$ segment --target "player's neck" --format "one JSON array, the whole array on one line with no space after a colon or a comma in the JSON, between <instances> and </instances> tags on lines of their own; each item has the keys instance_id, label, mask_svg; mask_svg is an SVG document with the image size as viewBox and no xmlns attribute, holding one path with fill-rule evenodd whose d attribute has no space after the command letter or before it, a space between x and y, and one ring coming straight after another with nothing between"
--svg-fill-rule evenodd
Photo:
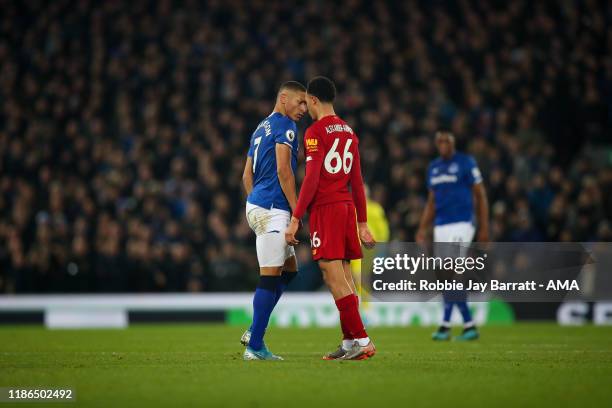
<instances>
[{"instance_id":1,"label":"player's neck","mask_svg":"<svg viewBox=\"0 0 612 408\"><path fill-rule=\"evenodd\" d=\"M333 105L329 104L322 104L320 108L317 120L320 120L326 117L331 116L335 116L336 114L334 110Z\"/></svg>"},{"instance_id":2,"label":"player's neck","mask_svg":"<svg viewBox=\"0 0 612 408\"><path fill-rule=\"evenodd\" d=\"M441 156L443 160L447 161L451 160L454 156L456 152L454 149L451 153L445 156Z\"/></svg>"},{"instance_id":3,"label":"player's neck","mask_svg":"<svg viewBox=\"0 0 612 408\"><path fill-rule=\"evenodd\" d=\"M277 113L279 113L283 115L283 116L287 116L285 107L282 103L278 102L277 102L274 107L272 114Z\"/></svg>"}]
</instances>

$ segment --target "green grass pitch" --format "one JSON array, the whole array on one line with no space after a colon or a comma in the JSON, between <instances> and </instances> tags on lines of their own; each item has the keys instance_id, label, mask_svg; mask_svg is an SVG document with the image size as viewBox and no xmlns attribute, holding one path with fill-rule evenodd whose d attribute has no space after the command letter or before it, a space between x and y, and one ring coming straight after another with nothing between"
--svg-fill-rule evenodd
<instances>
[{"instance_id":1,"label":"green grass pitch","mask_svg":"<svg viewBox=\"0 0 612 408\"><path fill-rule=\"evenodd\" d=\"M285 357L283 362L244 362L241 358L242 348L239 343L242 328L216 325L135 325L126 330L99 330L51 331L36 327L0 327L0 386L40 387L67 386L76 388L77 403L18 403L18 407L50 405L54 406L144 407L161 406L289 407L386 406L409 407L470 406L520 407L607 406L612 400L612 327L562 327L552 324L518 324L513 326L483 327L481 340L471 343L435 343L430 340L431 328L395 328L371 329L370 333L378 349L378 353L371 361L321 361L322 353L334 348L338 342L338 329L270 329L266 340L273 351Z\"/></svg>"}]
</instances>

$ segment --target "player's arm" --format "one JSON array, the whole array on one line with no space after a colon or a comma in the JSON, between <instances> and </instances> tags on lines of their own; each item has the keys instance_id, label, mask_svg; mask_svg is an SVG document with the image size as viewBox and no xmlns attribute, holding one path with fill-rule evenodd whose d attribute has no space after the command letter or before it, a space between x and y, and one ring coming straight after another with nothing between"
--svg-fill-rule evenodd
<instances>
[{"instance_id":1,"label":"player's arm","mask_svg":"<svg viewBox=\"0 0 612 408\"><path fill-rule=\"evenodd\" d=\"M295 209L297 204L297 198L295 178L291 165L291 148L289 145L282 143L276 143L275 151L276 155L277 173L280 185L283 192L289 203L292 213Z\"/></svg>"},{"instance_id":2,"label":"player's arm","mask_svg":"<svg viewBox=\"0 0 612 408\"><path fill-rule=\"evenodd\" d=\"M418 229L416 234L415 241L419 244L425 244L428 232L433 222L435 211L434 194L432 190L429 190L426 204L422 215L420 221Z\"/></svg>"},{"instance_id":3,"label":"player's arm","mask_svg":"<svg viewBox=\"0 0 612 408\"><path fill-rule=\"evenodd\" d=\"M290 245L297 245L299 242L295 236L299 227L301 218L302 218L313 199L317 191L320 178L320 174L322 165L322 160L311 160L306 162L306 170L296 207L291 218L290 224L285 234L286 242Z\"/></svg>"},{"instance_id":4,"label":"player's arm","mask_svg":"<svg viewBox=\"0 0 612 408\"><path fill-rule=\"evenodd\" d=\"M472 185L472 191L474 199L478 230L477 239L478 242L489 242L489 209L486 191L482 182Z\"/></svg>"},{"instance_id":5,"label":"player's arm","mask_svg":"<svg viewBox=\"0 0 612 408\"><path fill-rule=\"evenodd\" d=\"M250 154L247 158L244 169L242 179L243 185L247 195L250 194L253 189L253 160Z\"/></svg>"},{"instance_id":6,"label":"player's arm","mask_svg":"<svg viewBox=\"0 0 612 408\"><path fill-rule=\"evenodd\" d=\"M478 231L477 236L477 242L489 242L489 216L488 201L485 188L484 187L482 176L475 160L471 157L469 158L470 170L468 173L468 179L472 185L472 192L474 200Z\"/></svg>"},{"instance_id":7,"label":"player's arm","mask_svg":"<svg viewBox=\"0 0 612 408\"><path fill-rule=\"evenodd\" d=\"M300 242L296 239L295 235L299 227L300 221L307 209L310 205L316 193L319 184L321 169L323 162L323 157L322 146L317 137L308 129L304 138L305 142L304 144L305 148L306 164L305 175L298 198L296 207L291 218L290 224L285 233L286 242L290 245L296 245Z\"/></svg>"},{"instance_id":8,"label":"player's arm","mask_svg":"<svg viewBox=\"0 0 612 408\"><path fill-rule=\"evenodd\" d=\"M359 235L363 245L367 248L371 248L375 245L375 241L367 225L367 206L364 185L361 171L359 150L356 147L354 154L353 163L351 171L351 177L350 181L353 201L356 209Z\"/></svg>"}]
</instances>

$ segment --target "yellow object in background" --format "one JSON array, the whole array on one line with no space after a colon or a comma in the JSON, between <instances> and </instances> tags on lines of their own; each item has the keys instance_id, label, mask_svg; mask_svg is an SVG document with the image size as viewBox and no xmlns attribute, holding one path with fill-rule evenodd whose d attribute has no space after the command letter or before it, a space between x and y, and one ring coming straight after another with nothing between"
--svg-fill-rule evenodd
<instances>
[{"instance_id":1,"label":"yellow object in background","mask_svg":"<svg viewBox=\"0 0 612 408\"><path fill-rule=\"evenodd\" d=\"M390 234L389 224L385 214L385 211L380 204L367 198L367 213L368 225L373 236L376 242L386 242L389 240ZM367 294L361 286L361 260L353 260L351 263L351 268L356 287L361 299L361 303L365 306L367 299ZM364 253L364 258L368 264L369 263L366 258L369 256L373 256L374 251L369 251L368 253Z\"/></svg>"}]
</instances>

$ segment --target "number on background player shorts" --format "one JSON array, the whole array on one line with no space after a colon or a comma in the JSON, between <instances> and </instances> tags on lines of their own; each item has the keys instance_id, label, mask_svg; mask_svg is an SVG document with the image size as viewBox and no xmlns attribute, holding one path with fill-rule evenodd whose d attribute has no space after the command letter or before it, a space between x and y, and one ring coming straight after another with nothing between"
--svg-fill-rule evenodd
<instances>
[{"instance_id":1,"label":"number on background player shorts","mask_svg":"<svg viewBox=\"0 0 612 408\"><path fill-rule=\"evenodd\" d=\"M344 202L319 206L312 209L310 215L310 231L312 255L314 260L325 259L344 259L348 260L353 259L361 259L363 256L357 230L356 215L354 204L349 202Z\"/></svg>"}]
</instances>

